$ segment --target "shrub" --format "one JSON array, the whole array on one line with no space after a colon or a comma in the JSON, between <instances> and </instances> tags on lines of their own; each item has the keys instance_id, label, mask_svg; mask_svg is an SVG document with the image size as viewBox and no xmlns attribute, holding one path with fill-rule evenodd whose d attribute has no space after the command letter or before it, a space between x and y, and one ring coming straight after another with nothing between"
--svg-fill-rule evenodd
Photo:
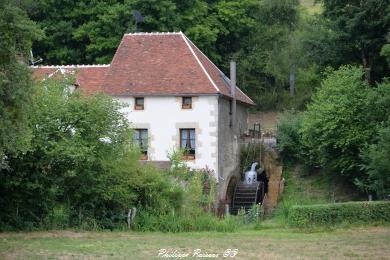
<instances>
[{"instance_id":1,"label":"shrub","mask_svg":"<svg viewBox=\"0 0 390 260\"><path fill-rule=\"evenodd\" d=\"M355 176L359 175L361 161L359 157L359 152L375 134L375 123L368 119L369 107L369 97L372 91L362 79L364 71L360 68L349 66L343 66L339 70L329 73L327 78L323 81L321 86L313 96L312 102L308 105L308 109L303 113L302 124L300 131L303 143L307 149L308 159L318 166L327 166L337 172L344 174L351 174Z\"/></svg>"},{"instance_id":2,"label":"shrub","mask_svg":"<svg viewBox=\"0 0 390 260\"><path fill-rule=\"evenodd\" d=\"M384 199L390 195L390 160L389 162L390 154L390 123L389 126L380 130L378 137L378 143L370 145L367 149L363 151L362 156L365 163L363 169L366 170L366 174L365 178L359 179L355 179L355 184L362 190L368 192L374 192L378 199Z\"/></svg>"},{"instance_id":3,"label":"shrub","mask_svg":"<svg viewBox=\"0 0 390 260\"><path fill-rule=\"evenodd\" d=\"M294 206L289 210L288 219L289 225L293 227L306 228L316 226L325 226L327 227L342 224L369 223L376 222L390 222L390 202L386 201L379 201L375 202L352 202L328 204L323 204L300 206Z\"/></svg>"},{"instance_id":4,"label":"shrub","mask_svg":"<svg viewBox=\"0 0 390 260\"><path fill-rule=\"evenodd\" d=\"M207 168L198 170L189 169L182 160L181 151L172 151L169 155L172 167L167 173L165 178L170 179L174 187L178 184L185 189L181 194L181 199L177 200L179 196L172 197L171 205L174 200L177 206L167 205L164 211L156 211L152 208L140 207L135 220L134 229L140 231L182 232L195 231L217 231L230 232L235 230L238 224L235 218L230 218L220 219L214 215L216 196L216 185L214 172ZM162 198L155 196L159 200Z\"/></svg>"},{"instance_id":5,"label":"shrub","mask_svg":"<svg viewBox=\"0 0 390 260\"><path fill-rule=\"evenodd\" d=\"M135 223L134 229L138 231L155 231L176 233L179 232L210 231L225 232L232 232L236 230L239 225L238 221L236 217L231 217L220 219L213 215L205 212L193 215L189 214L182 214L178 212L173 211L169 214L163 215L153 215L147 212L142 212L137 219Z\"/></svg>"},{"instance_id":6,"label":"shrub","mask_svg":"<svg viewBox=\"0 0 390 260\"><path fill-rule=\"evenodd\" d=\"M110 97L104 95L86 96L77 91L71 93L67 86L72 83L72 79L62 81L46 80L35 86L34 102L30 109L30 121L33 137L30 150L23 154L9 157L9 169L0 169L0 230L79 227L85 229L111 229L123 226L126 222L126 214L129 208L134 207L141 208L153 214L166 214L182 205L182 188L172 182L158 170L138 164L139 153L131 144L132 138L131 130L127 120L120 111L121 105Z\"/></svg>"},{"instance_id":7,"label":"shrub","mask_svg":"<svg viewBox=\"0 0 390 260\"><path fill-rule=\"evenodd\" d=\"M355 179L355 184L362 190L368 193L375 193L378 200L379 199L383 199L390 194L390 160L389 162L390 154L390 81L386 81L380 84L379 84L375 92L369 97L371 106L370 111L374 111L370 114L371 120L378 122L377 127L377 134L374 139L375 142L366 147L361 152L361 156L364 164L362 168L364 171L365 175Z\"/></svg>"},{"instance_id":8,"label":"shrub","mask_svg":"<svg viewBox=\"0 0 390 260\"><path fill-rule=\"evenodd\" d=\"M301 126L301 117L299 114L295 114L291 112L287 112L281 116L278 122L277 127L277 148L280 153L284 158L289 159L295 160L299 159L302 150L301 146L301 137L299 133Z\"/></svg>"}]
</instances>

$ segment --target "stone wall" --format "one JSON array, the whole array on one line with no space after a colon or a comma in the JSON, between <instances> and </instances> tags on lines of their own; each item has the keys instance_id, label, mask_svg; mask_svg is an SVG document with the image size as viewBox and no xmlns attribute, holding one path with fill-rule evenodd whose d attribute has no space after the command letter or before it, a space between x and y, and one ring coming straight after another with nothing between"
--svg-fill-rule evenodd
<instances>
[{"instance_id":1,"label":"stone wall","mask_svg":"<svg viewBox=\"0 0 390 260\"><path fill-rule=\"evenodd\" d=\"M280 198L284 188L284 180L282 177L282 173L283 167L279 163L276 154L272 151L266 151L263 156L261 161L267 175L269 181L268 184L268 192L265 198L264 205L265 213L267 214L271 213L276 206Z\"/></svg>"},{"instance_id":2,"label":"stone wall","mask_svg":"<svg viewBox=\"0 0 390 260\"><path fill-rule=\"evenodd\" d=\"M219 174L218 183L218 188L219 200L223 202L226 200L226 193L229 183L233 176L237 179L240 180L239 164L240 164L239 160L240 146L243 144L240 138L244 132L248 130L248 107L237 101L236 112L236 122L233 122L233 127L228 126L230 122L229 105L230 107L229 100L221 97L218 104L218 170Z\"/></svg>"}]
</instances>

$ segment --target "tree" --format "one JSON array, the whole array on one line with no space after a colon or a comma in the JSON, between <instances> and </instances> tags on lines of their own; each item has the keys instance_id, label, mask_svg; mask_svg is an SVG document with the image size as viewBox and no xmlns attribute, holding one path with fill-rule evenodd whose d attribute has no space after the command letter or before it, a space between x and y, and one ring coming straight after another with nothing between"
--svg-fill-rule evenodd
<instances>
[{"instance_id":1,"label":"tree","mask_svg":"<svg viewBox=\"0 0 390 260\"><path fill-rule=\"evenodd\" d=\"M307 111L303 113L301 133L302 135L302 141L308 155L308 160L316 162L317 166L328 167L337 173L356 177L360 176L361 170L360 171L361 160L359 156L360 152L364 146L368 144L375 135L376 130L375 126L377 121L370 119L370 100L368 97L372 95L372 91L362 79L363 73L361 68L348 66L344 66L338 70L330 73L316 93L313 95L312 102L308 106Z\"/></svg>"},{"instance_id":2,"label":"tree","mask_svg":"<svg viewBox=\"0 0 390 260\"><path fill-rule=\"evenodd\" d=\"M386 44L382 47L381 51L380 55L381 53L381 56L385 57L387 61L387 62L390 66L390 44L388 44L390 43Z\"/></svg>"},{"instance_id":3,"label":"tree","mask_svg":"<svg viewBox=\"0 0 390 260\"><path fill-rule=\"evenodd\" d=\"M388 126L383 128L379 130L378 135L378 142L371 145L363 151L362 156L364 163L363 171L367 174L360 178L355 179L355 184L362 190L370 193L373 192L375 193L378 199L385 199L390 193L390 164L389 160L390 156L390 123Z\"/></svg>"},{"instance_id":4,"label":"tree","mask_svg":"<svg viewBox=\"0 0 390 260\"><path fill-rule=\"evenodd\" d=\"M38 28L35 23L28 19L27 15L20 9L14 5L12 1L1 1L0 4L0 100L0 169L5 166L6 160L6 156L27 150L30 139L30 130L28 127L28 112L31 104L30 100L32 92L32 83L30 77L30 72L27 65L27 59L31 46L33 40L39 39L42 33Z\"/></svg>"},{"instance_id":5,"label":"tree","mask_svg":"<svg viewBox=\"0 0 390 260\"><path fill-rule=\"evenodd\" d=\"M277 148L280 153L282 157L288 160L300 160L302 152L301 137L299 131L301 127L301 116L302 115L290 112L286 112L279 118L277 126Z\"/></svg>"},{"instance_id":6,"label":"tree","mask_svg":"<svg viewBox=\"0 0 390 260\"><path fill-rule=\"evenodd\" d=\"M364 173L361 177L355 179L355 183L362 191L375 193L378 199L385 199L385 196L390 195L390 173L389 169L390 147L390 83L387 79L376 87L368 97L370 107L368 108L370 121L375 122L375 135L369 144L364 147L361 152L362 166Z\"/></svg>"},{"instance_id":7,"label":"tree","mask_svg":"<svg viewBox=\"0 0 390 260\"><path fill-rule=\"evenodd\" d=\"M372 83L384 76L388 67L383 58L379 54L382 47L386 42L386 36L389 31L390 23L390 0L367 0L363 1L357 0L343 0L339 1L329 0L322 0L324 7L323 15L327 18L331 19L335 24L340 33L340 40L352 51L354 56L345 62L351 62L359 60L365 70L365 77L368 83Z\"/></svg>"},{"instance_id":8,"label":"tree","mask_svg":"<svg viewBox=\"0 0 390 260\"><path fill-rule=\"evenodd\" d=\"M262 109L274 108L279 98L279 92L288 86L288 82L292 60L289 55L288 49L293 38L292 35L298 25L299 19L299 11L298 13L299 2L292 0L281 0L275 1L265 0L260 2L256 12L256 17L255 24L247 38L241 38L241 41L248 41L237 51L238 67L238 81L240 85L255 101Z\"/></svg>"},{"instance_id":9,"label":"tree","mask_svg":"<svg viewBox=\"0 0 390 260\"><path fill-rule=\"evenodd\" d=\"M74 80L57 81L48 79L35 86L31 111L30 125L33 137L30 150L23 154L9 157L10 169L0 170L0 229L9 228L16 228L20 229L49 227L54 213L60 208L66 209L64 226L82 226L86 228L110 228L124 222L125 211L130 207L138 206L154 208L154 210L162 212L171 210L174 205L178 205L173 200L180 201L180 190L176 188L158 171L152 168L142 167L138 164L139 153L132 145L132 133L127 119L120 111L121 105L110 97L104 95L86 96L78 92L71 93L68 87Z\"/></svg>"}]
</instances>

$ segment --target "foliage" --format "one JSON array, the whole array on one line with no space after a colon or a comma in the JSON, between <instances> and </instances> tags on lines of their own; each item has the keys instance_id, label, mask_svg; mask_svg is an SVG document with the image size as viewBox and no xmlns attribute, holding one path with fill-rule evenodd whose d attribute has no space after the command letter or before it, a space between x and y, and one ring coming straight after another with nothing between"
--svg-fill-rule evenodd
<instances>
[{"instance_id":1,"label":"foliage","mask_svg":"<svg viewBox=\"0 0 390 260\"><path fill-rule=\"evenodd\" d=\"M109 63L124 33L135 32L136 28L132 11L137 10L145 17L144 22L138 24L138 30L147 32L162 31L182 31L208 56L225 72L228 72L229 59L238 60L238 84L257 104L257 109L304 109L313 91L319 84L322 77L321 73L326 66L338 67L343 64L363 64L366 69L366 74L373 74L371 82L380 81L388 69L385 61L386 51L386 38L389 23L388 0L352 1L333 1L323 0L324 13L318 14L308 13L298 0L228 0L207 1L203 0L184 1L172 0L146 0L75 1L21 0L18 4L24 8L32 19L45 29L46 37L34 42L34 51L48 64Z\"/></svg>"},{"instance_id":2,"label":"foliage","mask_svg":"<svg viewBox=\"0 0 390 260\"><path fill-rule=\"evenodd\" d=\"M163 212L157 212L141 210L136 218L135 229L141 231L183 232L194 231L217 231L230 232L236 230L239 224L235 218L230 218L220 219L214 215L216 207L215 203L217 198L215 176L214 172L207 168L198 170L188 168L182 158L182 151L178 150L173 150L168 155L171 160L171 168L165 177L170 179L172 183L182 186L184 190L180 204L174 209L167 207L168 210Z\"/></svg>"},{"instance_id":3,"label":"foliage","mask_svg":"<svg viewBox=\"0 0 390 260\"><path fill-rule=\"evenodd\" d=\"M259 223L263 220L264 214L264 207L260 204L253 204L252 206L247 213L246 213L244 209L238 211L238 217L241 222L241 223L246 224L254 223L255 225L259 225Z\"/></svg>"},{"instance_id":4,"label":"foliage","mask_svg":"<svg viewBox=\"0 0 390 260\"><path fill-rule=\"evenodd\" d=\"M43 57L46 63L91 63L100 62L109 63L124 33L135 32L135 23L131 10L138 10L144 17L144 22L138 24L139 30L148 32L159 31L183 31L208 55L215 61L220 62L223 54L228 56L239 48L241 35L249 34L255 26L256 12L259 3L253 0L237 1L206 1L202 0L188 1L165 0L161 1L150 0L146 1L136 0L119 1L115 0L105 1L100 0L94 1L81 1L77 2L49 1L43 0L34 2L25 0L24 5L33 20L46 29L47 38L35 43L34 48L39 55ZM231 46L227 47L225 42L229 42Z\"/></svg>"},{"instance_id":5,"label":"foliage","mask_svg":"<svg viewBox=\"0 0 390 260\"><path fill-rule=\"evenodd\" d=\"M320 89L314 94L312 103L308 105L308 110L303 113L301 133L302 137L302 141L307 153L307 159L316 164L323 167L326 166L342 174L352 174L357 177L360 170L359 166L361 162L359 156L360 151L373 137L375 133L375 122L369 120L368 114L370 105L368 97L372 91L362 80L363 73L361 68L345 66L331 73L323 82Z\"/></svg>"},{"instance_id":6,"label":"foliage","mask_svg":"<svg viewBox=\"0 0 390 260\"><path fill-rule=\"evenodd\" d=\"M388 64L390 67L390 43L388 43L384 45L381 50L380 55L386 58Z\"/></svg>"},{"instance_id":7,"label":"foliage","mask_svg":"<svg viewBox=\"0 0 390 260\"><path fill-rule=\"evenodd\" d=\"M129 208L134 207L146 209L151 212L168 212L181 204L181 188L171 184L163 174L152 168L142 167L137 163L138 153L131 145L132 136L127 120L119 110L122 106L109 97L103 95L87 96L77 92L71 93L67 86L72 83L71 79L63 81L56 81L48 79L36 87L31 108L30 123L33 133L30 150L22 155L9 157L10 169L0 170L0 203L2 210L0 214L0 228L26 229L48 227L53 218L58 220L56 211L62 208L67 224L84 228L111 228L125 223L125 214Z\"/></svg>"},{"instance_id":8,"label":"foliage","mask_svg":"<svg viewBox=\"0 0 390 260\"><path fill-rule=\"evenodd\" d=\"M362 80L363 72L361 68L345 66L336 71L331 72L323 82L321 88L314 94L312 103L308 106L308 110L303 113L302 124L299 133L302 137L301 151L305 162L315 166L325 167L338 174L345 175L365 192L377 192L378 197L383 197L389 182L387 176L386 163L381 164L381 157L387 158L386 141L386 130L382 130L389 126L388 115L390 111L390 86L387 80L377 85L377 88L369 88L366 82ZM381 171L375 165L383 167Z\"/></svg>"},{"instance_id":9,"label":"foliage","mask_svg":"<svg viewBox=\"0 0 390 260\"><path fill-rule=\"evenodd\" d=\"M379 201L375 202L350 202L342 203L324 204L300 206L293 206L290 210L288 218L289 223L291 227L307 228L315 226L325 226L329 227L342 224L370 223L377 222L390 222L390 202L386 201Z\"/></svg>"},{"instance_id":10,"label":"foliage","mask_svg":"<svg viewBox=\"0 0 390 260\"><path fill-rule=\"evenodd\" d=\"M138 218L136 224L135 229L139 231L151 231L170 232L174 233L179 232L210 231L225 232L232 232L236 230L239 224L236 218L232 217L220 219L213 215L209 213L204 213L193 216L180 214L175 212L165 215L152 215L143 211Z\"/></svg>"},{"instance_id":11,"label":"foliage","mask_svg":"<svg viewBox=\"0 0 390 260\"><path fill-rule=\"evenodd\" d=\"M364 168L366 175L366 179L361 180L357 179L355 181L358 187L365 191L370 192L375 192L377 199L386 199L390 194L390 160L389 162L390 154L390 124L384 128L379 130L378 142L370 145L367 149L365 149L362 155L364 163L365 163Z\"/></svg>"},{"instance_id":12,"label":"foliage","mask_svg":"<svg viewBox=\"0 0 390 260\"><path fill-rule=\"evenodd\" d=\"M323 16L333 21L340 37L340 44L344 45L346 49L350 49L350 55L344 55L345 62L349 63L360 62L365 69L365 76L367 81L371 83L381 79L389 68L384 59L379 55L382 47L386 42L386 36L389 32L390 20L390 2L387 0L350 1L346 0L339 1L329 0L322 0L324 8Z\"/></svg>"},{"instance_id":13,"label":"foliage","mask_svg":"<svg viewBox=\"0 0 390 260\"><path fill-rule=\"evenodd\" d=\"M385 198L389 193L389 186L390 184L388 167L389 149L389 136L390 120L389 116L390 112L390 84L387 79L376 87L367 98L370 105L368 109L368 117L370 121L375 123L373 127L375 131L375 137L362 148L360 156L362 161L362 170L365 174L358 179L355 179L355 184L364 191L368 193L375 193L378 199Z\"/></svg>"},{"instance_id":14,"label":"foliage","mask_svg":"<svg viewBox=\"0 0 390 260\"><path fill-rule=\"evenodd\" d=\"M297 205L310 205L330 202L330 193L334 191L335 185L330 183L329 179L322 180L322 176L312 174L307 177L305 166L303 165L295 169L292 168L292 163L287 161L284 164L283 170L284 186L282 197L277 206L274 213L275 219L278 223L284 226L287 224L290 208ZM342 189L346 189L344 185Z\"/></svg>"},{"instance_id":15,"label":"foliage","mask_svg":"<svg viewBox=\"0 0 390 260\"><path fill-rule=\"evenodd\" d=\"M5 166L4 158L8 155L27 151L31 135L31 131L28 127L28 112L31 100L32 88L32 83L30 77L30 72L26 64L28 52L32 44L32 41L38 39L42 34L35 23L31 21L23 11L14 5L13 1L0 1L0 102L0 169Z\"/></svg>"},{"instance_id":16,"label":"foliage","mask_svg":"<svg viewBox=\"0 0 390 260\"><path fill-rule=\"evenodd\" d=\"M303 152L302 150L301 137L299 131L301 127L302 122L301 121L301 116L293 112L286 112L279 118L277 128L277 148L283 158L295 160L300 159Z\"/></svg>"},{"instance_id":17,"label":"foliage","mask_svg":"<svg viewBox=\"0 0 390 260\"><path fill-rule=\"evenodd\" d=\"M162 31L182 31L208 56L224 71L228 71L229 59L237 59L238 65L238 84L258 102L258 108L267 109L289 107L291 102L294 107L302 108L307 99L307 89L314 86L302 84L302 80L297 83L297 99L288 97L284 90L288 87L288 80L292 66L297 68L296 76L302 78L302 69L312 65L317 57L307 51L319 49L321 56L331 59L334 55L323 55L323 51L329 46L336 46L328 43L333 39L327 25L320 30L316 27L320 22L309 26L308 18L300 19L299 0L283 0L207 1L203 0L187 1L166 0L157 2L153 0L144 1L136 0L119 1L115 0L105 1L99 0L90 2L84 1L63 3L62 1L33 1L23 0L23 5L33 19L46 30L47 37L34 43L34 51L44 59L44 63L59 64L90 63L109 63L124 33L136 31L131 10L138 10L145 18L143 23L138 24L138 29L145 32ZM319 40L315 42L311 38L307 40L302 39L312 35L318 35ZM303 46L303 42L312 44Z\"/></svg>"},{"instance_id":18,"label":"foliage","mask_svg":"<svg viewBox=\"0 0 390 260\"><path fill-rule=\"evenodd\" d=\"M246 46L237 52L238 66L238 81L240 85L254 100L260 109L271 109L280 103L285 103L284 89L288 81L290 70L290 61L289 52L284 50L288 48L291 44L293 32L297 27L299 15L298 9L299 3L293 0L289 1L279 1L263 0L259 5L257 25L253 30L253 34L248 37Z\"/></svg>"}]
</instances>

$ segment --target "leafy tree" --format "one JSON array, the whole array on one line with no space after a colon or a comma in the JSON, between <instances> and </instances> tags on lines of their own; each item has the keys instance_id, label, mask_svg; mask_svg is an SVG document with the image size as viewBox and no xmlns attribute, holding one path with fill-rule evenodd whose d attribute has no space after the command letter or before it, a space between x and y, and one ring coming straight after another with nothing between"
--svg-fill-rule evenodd
<instances>
[{"instance_id":1,"label":"leafy tree","mask_svg":"<svg viewBox=\"0 0 390 260\"><path fill-rule=\"evenodd\" d=\"M302 122L300 114L296 114L291 112L287 112L282 115L278 122L277 129L277 148L280 153L283 157L283 158L295 160L299 160L302 155L302 151L301 136L299 132Z\"/></svg>"},{"instance_id":2,"label":"leafy tree","mask_svg":"<svg viewBox=\"0 0 390 260\"><path fill-rule=\"evenodd\" d=\"M32 89L32 85L30 77L30 72L27 66L27 56L33 40L38 39L42 34L34 22L31 21L23 11L14 5L12 1L1 1L0 4L0 168L5 167L5 156L10 153L14 154L28 149L28 144L30 140L30 130L27 123Z\"/></svg>"},{"instance_id":3,"label":"leafy tree","mask_svg":"<svg viewBox=\"0 0 390 260\"><path fill-rule=\"evenodd\" d=\"M378 138L378 142L369 146L362 154L362 158L365 163L363 170L365 171L366 175L359 179L355 179L355 183L358 187L364 191L369 192L374 192L378 199L385 199L390 193L390 164L389 160L390 156L390 126L380 129Z\"/></svg>"},{"instance_id":4,"label":"leafy tree","mask_svg":"<svg viewBox=\"0 0 390 260\"><path fill-rule=\"evenodd\" d=\"M382 47L381 52L380 54L382 54L380 55L386 58L388 64L390 64L390 44L386 44Z\"/></svg>"},{"instance_id":5,"label":"leafy tree","mask_svg":"<svg viewBox=\"0 0 390 260\"><path fill-rule=\"evenodd\" d=\"M293 72L300 73L300 56L296 50L300 42L292 33L297 27L299 23L299 0L260 0L229 1L221 0L213 1L197 0L189 1L167 0L162 1L150 0L130 0L120 1L116 0L104 1L100 0L88 1L69 1L65 3L56 0L49 3L47 0L34 1L24 0L25 5L32 18L40 24L46 30L48 37L34 43L34 51L44 59L44 63L54 64L95 63L109 63L124 33L135 31L132 10L138 10L145 18L143 23L139 24L139 29L146 32L161 31L183 31L208 56L224 71L228 72L229 60L233 58L238 61L239 69L238 77L240 86L253 97L257 100L261 107L274 107L278 101L284 102L284 97L280 96L279 91L288 87L290 74L295 76ZM265 94L277 92L276 99L270 99L264 98ZM301 92L306 91L301 88Z\"/></svg>"},{"instance_id":6,"label":"leafy tree","mask_svg":"<svg viewBox=\"0 0 390 260\"><path fill-rule=\"evenodd\" d=\"M370 101L368 97L372 91L362 79L363 73L361 68L345 66L331 73L328 76L323 82L319 90L314 94L312 103L308 105L308 109L303 115L301 132L303 144L309 156L308 160L317 162L317 165L329 167L334 170L343 174L351 174L359 177L361 161L359 157L361 149L375 136L375 126L376 122L370 119L368 115L370 107Z\"/></svg>"},{"instance_id":7,"label":"leafy tree","mask_svg":"<svg viewBox=\"0 0 390 260\"><path fill-rule=\"evenodd\" d=\"M132 136L127 119L119 110L122 106L106 95L86 96L78 92L71 93L67 86L72 83L71 79L59 82L48 79L36 86L31 109L31 119L30 124L33 136L30 150L22 155L10 157L10 169L0 170L0 228L22 228L47 227L51 223L51 218L58 207L65 208L67 213L65 226L69 225L93 228L110 228L124 222L125 211L130 207L154 208L155 211L166 211L180 204L180 190L171 185L167 179L155 169L138 166L138 152L131 144Z\"/></svg>"},{"instance_id":8,"label":"leafy tree","mask_svg":"<svg viewBox=\"0 0 390 260\"><path fill-rule=\"evenodd\" d=\"M390 189L389 161L390 143L390 116L390 83L386 79L383 83L379 84L377 88L372 91L368 98L370 106L368 110L369 112L369 120L375 123L375 132L376 134L368 145L362 149L361 156L363 161L362 165L363 165L362 169L365 174L359 178L355 179L355 183L364 191L369 192L374 192L379 199L384 199L386 195L389 195Z\"/></svg>"},{"instance_id":9,"label":"leafy tree","mask_svg":"<svg viewBox=\"0 0 390 260\"><path fill-rule=\"evenodd\" d=\"M368 82L372 83L376 80L380 80L385 74L388 67L383 58L379 54L382 47L386 42L386 36L389 31L390 23L390 0L368 0L364 1L356 0L343 0L339 1L329 0L322 0L324 8L324 16L334 21L336 27L340 33L340 39L352 52L353 56L345 60L348 62L360 61L365 70L365 77Z\"/></svg>"},{"instance_id":10,"label":"leafy tree","mask_svg":"<svg viewBox=\"0 0 390 260\"><path fill-rule=\"evenodd\" d=\"M298 26L299 14L298 9L299 5L298 1L289 1L285 0L271 1L265 0L260 2L257 12L256 24L248 38L247 42L237 53L238 65L239 69L238 74L238 81L240 85L250 96L254 98L261 108L266 109L275 107L275 104L281 101L280 92L288 86L288 80L290 72L291 63L290 52L284 50L290 47L290 43L293 38L291 33Z\"/></svg>"}]
</instances>

